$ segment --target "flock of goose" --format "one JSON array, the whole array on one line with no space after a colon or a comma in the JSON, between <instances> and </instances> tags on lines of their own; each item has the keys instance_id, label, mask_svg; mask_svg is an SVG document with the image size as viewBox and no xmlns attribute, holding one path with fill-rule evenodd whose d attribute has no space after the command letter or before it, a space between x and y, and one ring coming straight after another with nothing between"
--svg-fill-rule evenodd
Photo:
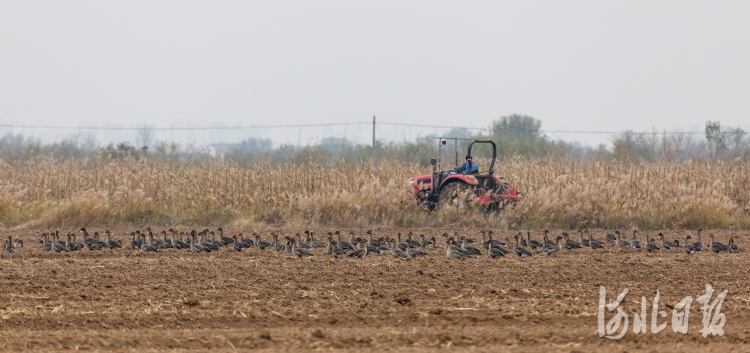
<instances>
[{"instance_id":1,"label":"flock of goose","mask_svg":"<svg viewBox=\"0 0 750 353\"><path fill-rule=\"evenodd\" d=\"M697 230L697 241L691 242L691 236L687 235L682 245L679 240L665 241L663 232L657 234L658 241L647 234L645 244L638 240L636 229L629 241L623 239L620 231L605 234L603 242L594 238L588 229L578 231L578 241L573 240L566 231L552 241L548 230L543 231L542 241L532 240L530 231L526 231L526 238L521 231L512 238L506 236L505 242L495 239L493 231L481 231L482 239L477 245L473 240L457 234L443 233L443 246L439 246L434 235L428 239L422 234L415 240L411 231L404 240L399 232L395 238L386 237L374 238L372 230L366 232L366 240L350 231L348 241L343 240L340 231L327 232L325 243L315 238L315 233L307 230L294 236L285 236L281 242L277 233L271 233L271 242L262 241L260 234L254 233L246 239L242 233L231 237L226 237L222 228L218 228L215 232L208 229L202 231L178 232L173 229L163 230L155 236L150 227L143 231L137 230L131 233L130 249L150 253L162 253L166 251L182 249L198 253L226 250L241 251L255 247L261 250L270 249L277 252L288 252L296 258L313 257L313 250L325 250L325 254L338 258L342 257L359 258L375 254L389 254L396 259L409 259L428 255L427 249L444 249L447 258L457 260L483 255L483 250L491 259L513 255L524 257L539 255L556 256L562 252L585 248L604 249L605 245L651 252L665 250L681 250L690 257L704 250L704 243L701 233L703 229ZM82 242L77 241L77 234L68 232L62 240L59 231L41 234L39 242L44 250L60 253L87 250L92 251L113 250L123 247L120 241L113 239L109 230L104 231L104 240L97 231L91 235L86 228L81 228ZM718 242L711 233L707 250L714 253L731 253L740 251L732 236L726 244ZM23 241L9 236L5 243L4 252L11 255L24 247Z\"/></svg>"}]
</instances>

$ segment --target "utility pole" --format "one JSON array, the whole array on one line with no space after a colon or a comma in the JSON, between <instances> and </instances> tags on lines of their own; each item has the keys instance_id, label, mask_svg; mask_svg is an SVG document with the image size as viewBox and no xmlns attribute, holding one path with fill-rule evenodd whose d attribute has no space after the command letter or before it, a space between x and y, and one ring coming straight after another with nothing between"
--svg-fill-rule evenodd
<instances>
[{"instance_id":1,"label":"utility pole","mask_svg":"<svg viewBox=\"0 0 750 353\"><path fill-rule=\"evenodd\" d=\"M375 168L376 166L376 118L377 117L373 116L373 128L372 149L372 167Z\"/></svg>"}]
</instances>

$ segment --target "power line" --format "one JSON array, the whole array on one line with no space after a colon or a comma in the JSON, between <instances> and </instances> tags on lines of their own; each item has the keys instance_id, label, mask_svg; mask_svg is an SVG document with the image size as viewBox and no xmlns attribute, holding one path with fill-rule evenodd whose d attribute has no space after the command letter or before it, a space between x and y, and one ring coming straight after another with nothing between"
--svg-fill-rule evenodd
<instances>
[{"instance_id":1,"label":"power line","mask_svg":"<svg viewBox=\"0 0 750 353\"><path fill-rule=\"evenodd\" d=\"M331 123L309 124L279 125L249 126L226 127L222 126L208 127L155 127L147 126L146 129L157 130L226 130L249 129L280 128L318 127L325 126L350 125L361 125L369 123L357 122L352 123ZM22 125L0 124L0 127L17 128L42 129L73 130L140 130L144 127L117 127L107 126L103 127L87 126L74 127L70 126L57 126L35 125Z\"/></svg>"},{"instance_id":2,"label":"power line","mask_svg":"<svg viewBox=\"0 0 750 353\"><path fill-rule=\"evenodd\" d=\"M286 128L321 127L332 126L370 125L373 122L351 122L349 123L328 123L306 124L273 125L251 126L242 126L230 127L226 126L192 127L145 127L148 129L160 131L187 130L224 130ZM703 132L667 131L636 132L628 130L620 131L599 131L577 130L536 130L540 133L594 134L607 134L612 135L621 134L644 135L701 135L706 134ZM0 124L0 127L10 128L33 129L70 130L131 130L135 131L143 129L143 127L120 127L106 126L102 127L90 126L80 126L76 127L70 126L38 125L26 125ZM489 127L481 128L457 126L416 124L384 122L377 122L378 125L402 126L427 128L450 129L483 130L490 130ZM525 133L533 133L533 130L505 129L506 132ZM745 133L740 130L734 131L722 131L725 133Z\"/></svg>"}]
</instances>

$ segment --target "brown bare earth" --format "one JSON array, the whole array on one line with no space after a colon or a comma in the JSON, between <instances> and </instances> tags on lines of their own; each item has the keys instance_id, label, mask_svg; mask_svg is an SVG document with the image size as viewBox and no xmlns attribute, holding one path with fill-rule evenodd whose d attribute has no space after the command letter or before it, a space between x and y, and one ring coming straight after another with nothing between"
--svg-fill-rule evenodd
<instances>
[{"instance_id":1,"label":"brown bare earth","mask_svg":"<svg viewBox=\"0 0 750 353\"><path fill-rule=\"evenodd\" d=\"M411 260L395 260L389 254L369 256L362 260L335 259L317 250L314 258L294 259L290 254L252 248L241 253L226 250L199 255L183 250L154 255L130 250L58 254L42 250L37 241L42 230L0 231L1 236L13 235L25 240L26 249L3 257L0 287L0 351L92 350L97 351L229 351L255 349L274 351L326 350L371 351L423 351L448 350L507 351L692 351L748 351L750 334L750 257L747 253L715 255L705 251L688 260L681 251L664 251L654 254L610 246L601 252L588 249L566 252L555 258L546 257L489 259L485 256L459 261L447 260L442 250L429 250L429 257ZM695 298L702 294L707 283L714 285L716 295L726 288L729 293L721 311L726 315L725 336L703 338L698 331L702 328L700 304L693 302L688 335L673 333L671 307L688 295ZM630 290L622 305L630 319L627 335L617 342L598 337L597 313L600 285L606 286L608 302L625 288ZM667 310L667 329L658 334L650 334L652 301L657 290L661 291L660 310ZM633 334L632 325L642 294L648 299L648 334ZM459 229L416 229L417 234L435 235ZM115 229L114 234L127 248L129 229ZM393 236L399 229L376 229L376 236ZM719 239L726 244L729 231L712 231ZM667 239L683 239L686 232L669 232ZM740 247L750 241L746 233L738 234ZM478 240L477 230L459 230ZM228 234L249 233L250 229L231 229ZM300 230L279 229L286 234ZM266 241L270 229L262 230ZM502 240L511 232L502 232Z\"/></svg>"}]
</instances>

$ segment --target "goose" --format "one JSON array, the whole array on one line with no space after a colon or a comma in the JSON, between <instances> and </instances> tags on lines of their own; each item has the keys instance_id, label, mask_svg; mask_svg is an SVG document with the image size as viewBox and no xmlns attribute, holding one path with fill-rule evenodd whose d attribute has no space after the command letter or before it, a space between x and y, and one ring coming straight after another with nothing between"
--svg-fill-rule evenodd
<instances>
[{"instance_id":1,"label":"goose","mask_svg":"<svg viewBox=\"0 0 750 353\"><path fill-rule=\"evenodd\" d=\"M690 258L694 254L702 251L695 246L695 244L691 244L688 240L692 238L688 235L687 234L685 244L682 248L684 253L688 255Z\"/></svg>"},{"instance_id":2,"label":"goose","mask_svg":"<svg viewBox=\"0 0 750 353\"><path fill-rule=\"evenodd\" d=\"M349 234L349 242L350 244L353 248L357 246L358 244L358 238L353 231L350 231ZM357 249L353 249L351 250L355 250Z\"/></svg>"},{"instance_id":3,"label":"goose","mask_svg":"<svg viewBox=\"0 0 750 353\"><path fill-rule=\"evenodd\" d=\"M538 241L530 239L530 231L527 231L527 245L533 249L531 250L534 250L538 248L543 248L544 244Z\"/></svg>"},{"instance_id":4,"label":"goose","mask_svg":"<svg viewBox=\"0 0 750 353\"><path fill-rule=\"evenodd\" d=\"M522 234L520 231L516 237L520 237L520 239L521 240L517 239L517 243L520 243L521 246L527 246L527 242L525 238L523 238Z\"/></svg>"},{"instance_id":5,"label":"goose","mask_svg":"<svg viewBox=\"0 0 750 353\"><path fill-rule=\"evenodd\" d=\"M426 248L434 244L434 242L430 240L426 240L424 234L420 234L421 244L420 244L422 248Z\"/></svg>"},{"instance_id":6,"label":"goose","mask_svg":"<svg viewBox=\"0 0 750 353\"><path fill-rule=\"evenodd\" d=\"M309 239L308 244L314 249L322 249L326 248L326 244L318 240L314 239L314 232L310 232L306 230L305 233Z\"/></svg>"},{"instance_id":7,"label":"goose","mask_svg":"<svg viewBox=\"0 0 750 353\"><path fill-rule=\"evenodd\" d=\"M237 238L237 236L232 236L233 242L231 243L233 247L236 251L241 252L244 247L240 243Z\"/></svg>"},{"instance_id":8,"label":"goose","mask_svg":"<svg viewBox=\"0 0 750 353\"><path fill-rule=\"evenodd\" d=\"M136 234L135 232L131 232L131 238L132 236L131 243L131 250L140 249L141 245L141 241L136 239Z\"/></svg>"},{"instance_id":9,"label":"goose","mask_svg":"<svg viewBox=\"0 0 750 353\"><path fill-rule=\"evenodd\" d=\"M222 227L220 227L216 230L219 232L219 241L225 248L233 244L236 240L236 236L234 237L226 237L223 235L223 231L224 232Z\"/></svg>"},{"instance_id":10,"label":"goose","mask_svg":"<svg viewBox=\"0 0 750 353\"><path fill-rule=\"evenodd\" d=\"M490 241L488 241L488 256L492 259L500 257L505 257L506 253L503 252L501 248L497 247L495 247L493 241L492 243L491 238L490 236Z\"/></svg>"},{"instance_id":11,"label":"goose","mask_svg":"<svg viewBox=\"0 0 750 353\"><path fill-rule=\"evenodd\" d=\"M403 251L406 251L407 247L407 244L403 242L402 243L401 233L398 233L397 236L396 247Z\"/></svg>"},{"instance_id":12,"label":"goose","mask_svg":"<svg viewBox=\"0 0 750 353\"><path fill-rule=\"evenodd\" d=\"M12 254L17 252L17 248L16 247L12 245L12 241L10 235L8 240L5 241L4 252L8 254Z\"/></svg>"},{"instance_id":13,"label":"goose","mask_svg":"<svg viewBox=\"0 0 750 353\"><path fill-rule=\"evenodd\" d=\"M717 253L724 252L728 252L728 246L714 240L714 235L710 233L710 237L711 241L709 247L710 251L719 254Z\"/></svg>"},{"instance_id":14,"label":"goose","mask_svg":"<svg viewBox=\"0 0 750 353\"><path fill-rule=\"evenodd\" d=\"M250 237L246 238L245 239L243 233L240 232L238 235L239 239L239 241L243 247L244 248L249 248L253 246L254 246L254 242Z\"/></svg>"},{"instance_id":15,"label":"goose","mask_svg":"<svg viewBox=\"0 0 750 353\"><path fill-rule=\"evenodd\" d=\"M43 233L41 236L42 239L39 241L42 246L43 249L48 251L51 250L51 243L49 240L49 234L47 233Z\"/></svg>"},{"instance_id":16,"label":"goose","mask_svg":"<svg viewBox=\"0 0 750 353\"><path fill-rule=\"evenodd\" d=\"M90 251L102 251L102 246L98 243L92 242L90 243L82 243L83 247Z\"/></svg>"},{"instance_id":17,"label":"goose","mask_svg":"<svg viewBox=\"0 0 750 353\"><path fill-rule=\"evenodd\" d=\"M64 246L66 245L66 241L61 239L60 235L59 230L56 230L54 234L55 238L55 241L59 244Z\"/></svg>"},{"instance_id":18,"label":"goose","mask_svg":"<svg viewBox=\"0 0 750 353\"><path fill-rule=\"evenodd\" d=\"M111 238L111 234L109 230L105 230L106 240L105 238L105 243L109 249L121 248L122 247L120 243L118 241Z\"/></svg>"},{"instance_id":19,"label":"goose","mask_svg":"<svg viewBox=\"0 0 750 353\"><path fill-rule=\"evenodd\" d=\"M409 246L408 248L407 246L406 254L411 258L421 257L426 256L429 254L425 252L413 247Z\"/></svg>"},{"instance_id":20,"label":"goose","mask_svg":"<svg viewBox=\"0 0 750 353\"><path fill-rule=\"evenodd\" d=\"M468 242L464 240L462 243L461 250L465 253L467 253L473 256L474 255L481 255L481 251L475 247L468 245Z\"/></svg>"},{"instance_id":21,"label":"goose","mask_svg":"<svg viewBox=\"0 0 750 353\"><path fill-rule=\"evenodd\" d=\"M526 249L519 246L519 237L520 233L515 236L515 238L516 244L513 249L515 254L519 256L520 257L531 257L532 255Z\"/></svg>"},{"instance_id":22,"label":"goose","mask_svg":"<svg viewBox=\"0 0 750 353\"><path fill-rule=\"evenodd\" d=\"M498 243L503 244L502 242L495 241L493 238L493 234L491 230L488 235L489 236L489 240L488 245L488 247L490 243L492 244L492 248L494 252L500 252L504 256L508 254L508 251L504 249L500 246L497 246Z\"/></svg>"},{"instance_id":23,"label":"goose","mask_svg":"<svg viewBox=\"0 0 750 353\"><path fill-rule=\"evenodd\" d=\"M159 234L160 234L164 237L163 238L161 242L161 248L167 249L174 248L174 246L171 240L167 239L167 236L166 231L162 230Z\"/></svg>"},{"instance_id":24,"label":"goose","mask_svg":"<svg viewBox=\"0 0 750 353\"><path fill-rule=\"evenodd\" d=\"M618 229L618 231L614 232L617 234L617 245L625 247L630 247L630 243L628 241L624 240L621 239L621 234Z\"/></svg>"},{"instance_id":25,"label":"goose","mask_svg":"<svg viewBox=\"0 0 750 353\"><path fill-rule=\"evenodd\" d=\"M420 247L421 245L419 242L413 239L412 238L413 233L410 231L409 233L406 241L409 246L414 247Z\"/></svg>"},{"instance_id":26,"label":"goose","mask_svg":"<svg viewBox=\"0 0 750 353\"><path fill-rule=\"evenodd\" d=\"M564 246L565 246L567 250L579 249L583 249L580 243L573 240L569 239L569 234L566 232L563 233Z\"/></svg>"},{"instance_id":27,"label":"goose","mask_svg":"<svg viewBox=\"0 0 750 353\"><path fill-rule=\"evenodd\" d=\"M361 238L357 238L357 247L358 249L348 254L349 259L350 258L359 258L361 259L365 257L368 253L368 249L365 243Z\"/></svg>"},{"instance_id":28,"label":"goose","mask_svg":"<svg viewBox=\"0 0 750 353\"><path fill-rule=\"evenodd\" d=\"M152 245L144 239L144 240L141 245L141 251L148 253L153 253L162 252L159 248ZM94 244L90 244L91 247Z\"/></svg>"},{"instance_id":29,"label":"goose","mask_svg":"<svg viewBox=\"0 0 750 353\"><path fill-rule=\"evenodd\" d=\"M556 245L555 241L551 240L548 236L549 232L550 231L545 229L543 232L543 242L545 245L545 247L555 247Z\"/></svg>"},{"instance_id":30,"label":"goose","mask_svg":"<svg viewBox=\"0 0 750 353\"><path fill-rule=\"evenodd\" d=\"M336 243L337 247L342 249L346 251L347 250L354 250L354 249L350 243L345 241L342 241L340 232L338 230L332 234L336 235L337 239Z\"/></svg>"},{"instance_id":31,"label":"goose","mask_svg":"<svg viewBox=\"0 0 750 353\"><path fill-rule=\"evenodd\" d=\"M396 259L407 259L408 257L406 253L397 246L395 244L393 240L391 240L388 245L389 245L389 253L390 251L392 257Z\"/></svg>"},{"instance_id":32,"label":"goose","mask_svg":"<svg viewBox=\"0 0 750 353\"><path fill-rule=\"evenodd\" d=\"M692 244L695 246L696 250L697 249L700 251L702 251L704 244L701 233L703 230L703 228L699 228L697 231L698 235L698 241Z\"/></svg>"},{"instance_id":33,"label":"goose","mask_svg":"<svg viewBox=\"0 0 750 353\"><path fill-rule=\"evenodd\" d=\"M550 256L555 257L562 252L564 248L562 242L562 238L563 237L559 236L556 239L556 246L548 251L547 250L546 255Z\"/></svg>"},{"instance_id":34,"label":"goose","mask_svg":"<svg viewBox=\"0 0 750 353\"><path fill-rule=\"evenodd\" d=\"M435 249L442 249L444 248L438 245L437 244L436 238L433 235L430 240L432 243L432 248Z\"/></svg>"},{"instance_id":35,"label":"goose","mask_svg":"<svg viewBox=\"0 0 750 353\"><path fill-rule=\"evenodd\" d=\"M262 250L264 250L269 247L271 246L271 244L267 242L263 241L262 242L259 234L256 234L254 244L259 248Z\"/></svg>"},{"instance_id":36,"label":"goose","mask_svg":"<svg viewBox=\"0 0 750 353\"><path fill-rule=\"evenodd\" d=\"M639 240L638 241L636 236L637 230L633 230L633 235L631 243L631 247L634 249L638 250L642 248L642 244Z\"/></svg>"},{"instance_id":37,"label":"goose","mask_svg":"<svg viewBox=\"0 0 750 353\"><path fill-rule=\"evenodd\" d=\"M616 236L608 231L604 230L606 231L605 237L605 241L610 242L616 241L618 240ZM618 231L614 232L617 233Z\"/></svg>"},{"instance_id":38,"label":"goose","mask_svg":"<svg viewBox=\"0 0 750 353\"><path fill-rule=\"evenodd\" d=\"M587 233L589 237L589 247L592 249L603 249L604 247L602 242L596 239L594 239L591 237L591 233L587 232Z\"/></svg>"},{"instance_id":39,"label":"goose","mask_svg":"<svg viewBox=\"0 0 750 353\"><path fill-rule=\"evenodd\" d=\"M582 246L587 247L589 247L589 243L588 238L584 238L583 235L584 231L581 229L578 230L579 236L579 242Z\"/></svg>"},{"instance_id":40,"label":"goose","mask_svg":"<svg viewBox=\"0 0 750 353\"><path fill-rule=\"evenodd\" d=\"M647 252L658 251L660 251L660 249L654 242L650 241L648 233L646 233L646 243L644 247Z\"/></svg>"},{"instance_id":41,"label":"goose","mask_svg":"<svg viewBox=\"0 0 750 353\"><path fill-rule=\"evenodd\" d=\"M51 247L52 251L57 252L69 252L69 251L66 245L60 244L60 243L55 241L51 243Z\"/></svg>"},{"instance_id":42,"label":"goose","mask_svg":"<svg viewBox=\"0 0 750 353\"><path fill-rule=\"evenodd\" d=\"M200 245L196 239L197 235L195 230L193 230L189 236L190 240L190 248L189 246L190 251L198 253L205 252L209 252L212 250L204 248L201 244Z\"/></svg>"},{"instance_id":43,"label":"goose","mask_svg":"<svg viewBox=\"0 0 750 353\"><path fill-rule=\"evenodd\" d=\"M659 232L657 236L659 237L660 243L662 247L669 250L679 248L679 247L678 243L666 241L664 241L664 237L663 233Z\"/></svg>"},{"instance_id":44,"label":"goose","mask_svg":"<svg viewBox=\"0 0 750 353\"><path fill-rule=\"evenodd\" d=\"M90 236L86 228L84 227L80 228L78 231L83 233L83 242L87 244L89 244L93 242L96 242L94 238Z\"/></svg>"},{"instance_id":45,"label":"goose","mask_svg":"<svg viewBox=\"0 0 750 353\"><path fill-rule=\"evenodd\" d=\"M738 245L734 243L734 237L730 237L728 244L728 251L731 253L738 253L739 251L739 247Z\"/></svg>"},{"instance_id":46,"label":"goose","mask_svg":"<svg viewBox=\"0 0 750 353\"><path fill-rule=\"evenodd\" d=\"M296 258L302 258L314 256L313 254L309 252L305 249L302 249L296 246L296 239L293 238L290 240L291 244L291 249L292 255Z\"/></svg>"},{"instance_id":47,"label":"goose","mask_svg":"<svg viewBox=\"0 0 750 353\"><path fill-rule=\"evenodd\" d=\"M175 232L171 229L170 228L171 236L171 240L172 246L176 249L189 249L190 245L181 239L175 239Z\"/></svg>"},{"instance_id":48,"label":"goose","mask_svg":"<svg viewBox=\"0 0 750 353\"><path fill-rule=\"evenodd\" d=\"M310 248L310 246L305 242L301 240L301 235L300 233L296 233L295 235L296 241L295 243L297 248L299 248L305 250L309 250Z\"/></svg>"},{"instance_id":49,"label":"goose","mask_svg":"<svg viewBox=\"0 0 750 353\"><path fill-rule=\"evenodd\" d=\"M272 248L275 252L279 252L287 250L286 249L285 245L279 242L278 239L278 234L274 233L273 235L273 239Z\"/></svg>"},{"instance_id":50,"label":"goose","mask_svg":"<svg viewBox=\"0 0 750 353\"><path fill-rule=\"evenodd\" d=\"M446 256L448 259L457 260L468 258L471 256L467 256L461 253L458 249L459 249L454 239L450 238L448 243L446 245Z\"/></svg>"},{"instance_id":51,"label":"goose","mask_svg":"<svg viewBox=\"0 0 750 353\"><path fill-rule=\"evenodd\" d=\"M337 259L346 255L346 251L337 247L336 243L331 243L330 251L329 252L333 257Z\"/></svg>"}]
</instances>

